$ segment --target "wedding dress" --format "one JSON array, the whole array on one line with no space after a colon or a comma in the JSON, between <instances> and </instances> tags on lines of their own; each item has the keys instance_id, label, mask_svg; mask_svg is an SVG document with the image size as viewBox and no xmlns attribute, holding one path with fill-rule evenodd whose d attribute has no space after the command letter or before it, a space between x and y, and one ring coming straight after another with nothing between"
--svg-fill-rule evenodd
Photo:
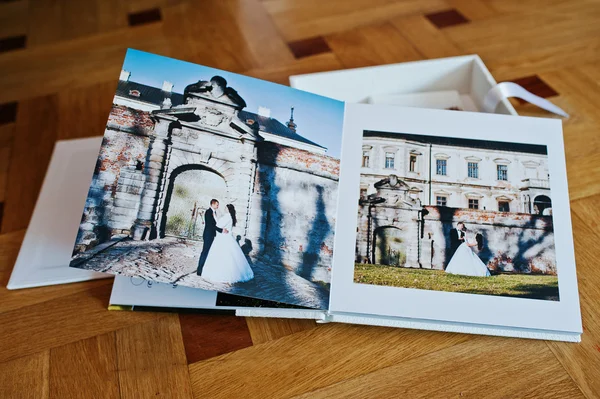
<instances>
[{"instance_id":1,"label":"wedding dress","mask_svg":"<svg viewBox=\"0 0 600 399\"><path fill-rule=\"evenodd\" d=\"M207 280L213 282L230 283L243 282L251 280L255 276L242 250L232 234L232 219L230 214L227 212L217 220L217 226L228 230L227 234L217 232L216 236L210 248L201 276Z\"/></svg>"},{"instance_id":2,"label":"wedding dress","mask_svg":"<svg viewBox=\"0 0 600 399\"><path fill-rule=\"evenodd\" d=\"M476 241L472 234L467 234L464 241L457 249L450 261L445 271L448 273L469 276L475 276L486 277L491 275L485 264L481 260L467 244L467 243L472 244L476 243Z\"/></svg>"}]
</instances>

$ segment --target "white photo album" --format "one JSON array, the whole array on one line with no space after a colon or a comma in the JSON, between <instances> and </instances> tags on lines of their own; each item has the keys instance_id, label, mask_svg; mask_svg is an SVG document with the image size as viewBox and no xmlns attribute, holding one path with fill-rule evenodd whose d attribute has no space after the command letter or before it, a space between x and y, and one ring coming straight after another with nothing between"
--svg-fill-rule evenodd
<instances>
[{"instance_id":1,"label":"white photo album","mask_svg":"<svg viewBox=\"0 0 600 399\"><path fill-rule=\"evenodd\" d=\"M123 68L75 240L70 267L117 275L110 304L149 307L176 307L235 310L237 315L310 318L326 322L343 322L571 341L580 341L581 328L561 121L462 111L476 110L493 79L477 59L448 59L447 70L468 89L437 84L428 95L409 96L406 92L387 93L376 89L371 96L358 96L370 105L344 102L248 77L129 49ZM503 102L501 112L514 113L509 103ZM405 108L412 102L415 106L446 109ZM359 84L365 94L369 85Z\"/></svg>"}]
</instances>

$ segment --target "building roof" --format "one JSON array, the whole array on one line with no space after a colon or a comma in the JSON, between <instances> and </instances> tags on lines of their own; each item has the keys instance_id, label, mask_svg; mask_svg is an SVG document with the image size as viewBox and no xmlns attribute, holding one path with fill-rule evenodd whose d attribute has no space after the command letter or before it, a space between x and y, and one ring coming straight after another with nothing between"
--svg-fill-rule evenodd
<instances>
[{"instance_id":1,"label":"building roof","mask_svg":"<svg viewBox=\"0 0 600 399\"><path fill-rule=\"evenodd\" d=\"M325 149L326 148L305 138L287 127L276 119L259 115L251 112L243 110L239 112L239 118L243 121L253 120L259 123L259 131L268 133L314 146Z\"/></svg>"},{"instance_id":2,"label":"building roof","mask_svg":"<svg viewBox=\"0 0 600 399\"><path fill-rule=\"evenodd\" d=\"M149 103L157 105L161 105L165 97L170 94L171 102L174 107L183 103L183 95L175 92L166 92L159 88L154 87L135 82L120 80L117 87L116 94L117 96L137 101ZM135 95L135 91L139 92L139 96Z\"/></svg>"},{"instance_id":3,"label":"building roof","mask_svg":"<svg viewBox=\"0 0 600 399\"><path fill-rule=\"evenodd\" d=\"M429 144L455 146L504 151L528 153L547 155L547 147L543 145L516 143L495 141L445 137L425 135L420 135L400 133L369 131L364 131L363 137L378 137L394 139L401 139Z\"/></svg>"},{"instance_id":4,"label":"building roof","mask_svg":"<svg viewBox=\"0 0 600 399\"><path fill-rule=\"evenodd\" d=\"M183 94L172 92L168 93L159 88L154 87L135 82L120 80L117 87L116 94L117 96L135 101L145 102L160 106L166 96L170 94L172 106L177 106L183 104L184 98ZM277 120L269 117L264 117L252 112L241 110L238 117L245 122L250 119L259 123L259 131L272 134L278 136L303 143L326 149L326 148L305 138L293 131ZM135 91L139 92L139 96L135 95Z\"/></svg>"}]
</instances>

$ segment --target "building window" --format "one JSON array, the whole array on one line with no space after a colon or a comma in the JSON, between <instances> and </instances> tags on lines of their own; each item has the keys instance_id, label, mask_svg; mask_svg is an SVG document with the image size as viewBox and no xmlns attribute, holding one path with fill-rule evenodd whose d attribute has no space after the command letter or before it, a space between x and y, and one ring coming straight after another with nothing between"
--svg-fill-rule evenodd
<instances>
[{"instance_id":1,"label":"building window","mask_svg":"<svg viewBox=\"0 0 600 399\"><path fill-rule=\"evenodd\" d=\"M506 181L507 180L507 165L497 165L497 170L498 180Z\"/></svg>"},{"instance_id":2,"label":"building window","mask_svg":"<svg viewBox=\"0 0 600 399\"><path fill-rule=\"evenodd\" d=\"M439 175L447 175L446 169L447 167L447 160L443 159L437 159L436 162L436 174Z\"/></svg>"},{"instance_id":3,"label":"building window","mask_svg":"<svg viewBox=\"0 0 600 399\"><path fill-rule=\"evenodd\" d=\"M436 205L439 206L447 206L447 197L443 196L436 196Z\"/></svg>"},{"instance_id":4,"label":"building window","mask_svg":"<svg viewBox=\"0 0 600 399\"><path fill-rule=\"evenodd\" d=\"M390 169L394 169L395 154L392 152L386 152L385 155L385 168Z\"/></svg>"},{"instance_id":5,"label":"building window","mask_svg":"<svg viewBox=\"0 0 600 399\"><path fill-rule=\"evenodd\" d=\"M416 172L417 155L410 155L409 171L412 172Z\"/></svg>"},{"instance_id":6,"label":"building window","mask_svg":"<svg viewBox=\"0 0 600 399\"><path fill-rule=\"evenodd\" d=\"M478 163L476 162L468 162L468 177L473 178L479 178L478 167Z\"/></svg>"},{"instance_id":7,"label":"building window","mask_svg":"<svg viewBox=\"0 0 600 399\"><path fill-rule=\"evenodd\" d=\"M498 210L501 212L510 212L509 202L507 201L499 201L498 204Z\"/></svg>"},{"instance_id":8,"label":"building window","mask_svg":"<svg viewBox=\"0 0 600 399\"><path fill-rule=\"evenodd\" d=\"M370 155L370 151L368 150L363 150L362 161L362 167L368 168L369 167Z\"/></svg>"},{"instance_id":9,"label":"building window","mask_svg":"<svg viewBox=\"0 0 600 399\"><path fill-rule=\"evenodd\" d=\"M472 198L468 199L468 208L471 209L479 209L479 199L470 199Z\"/></svg>"}]
</instances>

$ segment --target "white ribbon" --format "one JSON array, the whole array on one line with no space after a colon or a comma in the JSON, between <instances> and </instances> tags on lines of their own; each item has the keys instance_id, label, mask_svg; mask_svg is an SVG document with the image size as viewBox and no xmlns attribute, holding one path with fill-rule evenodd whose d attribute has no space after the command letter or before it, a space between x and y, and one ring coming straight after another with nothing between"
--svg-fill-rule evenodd
<instances>
[{"instance_id":1,"label":"white ribbon","mask_svg":"<svg viewBox=\"0 0 600 399\"><path fill-rule=\"evenodd\" d=\"M543 109L569 119L569 115L563 110L549 101L528 91L518 84L511 82L502 82L493 87L486 95L483 102L483 107L485 112L494 113L497 106L502 100L511 97L516 97L535 105Z\"/></svg>"}]
</instances>

